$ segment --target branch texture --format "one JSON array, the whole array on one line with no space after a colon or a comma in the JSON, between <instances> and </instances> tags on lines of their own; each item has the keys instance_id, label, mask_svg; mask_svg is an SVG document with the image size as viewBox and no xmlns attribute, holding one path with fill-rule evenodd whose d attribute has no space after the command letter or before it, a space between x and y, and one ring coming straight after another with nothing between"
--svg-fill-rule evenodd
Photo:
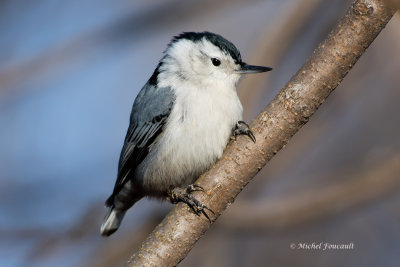
<instances>
[{"instance_id":1,"label":"branch texture","mask_svg":"<svg viewBox=\"0 0 400 267\"><path fill-rule=\"evenodd\" d=\"M214 211L216 216L209 214L213 222L234 200L237 195L268 161L282 148L287 144L289 140L308 120L321 104L338 85L394 14L394 10L387 7L383 0L357 0L352 5L333 31L328 36L317 48L303 66L281 90L271 103L266 107L250 125L258 141L254 144L245 137L240 137L228 145L221 159L208 171L200 177L196 183L206 189L206 194L199 193L195 196ZM176 204L172 210L147 238L139 249L128 262L128 266L175 266L183 259L202 235L210 228L211 224L206 218L197 216L184 204Z\"/></svg>"}]
</instances>

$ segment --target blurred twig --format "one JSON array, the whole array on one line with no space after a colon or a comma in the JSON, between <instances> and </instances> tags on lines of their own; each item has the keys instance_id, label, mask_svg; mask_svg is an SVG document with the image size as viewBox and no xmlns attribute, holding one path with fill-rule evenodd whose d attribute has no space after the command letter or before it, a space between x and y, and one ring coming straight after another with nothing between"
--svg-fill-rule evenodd
<instances>
[{"instance_id":1,"label":"blurred twig","mask_svg":"<svg viewBox=\"0 0 400 267\"><path fill-rule=\"evenodd\" d=\"M116 21L101 27L92 29L88 31L76 33L74 37L60 43L56 43L40 53L38 53L32 58L27 58L22 61L14 61L9 65L0 64L0 103L20 93L24 93L26 89L30 89L30 86L22 87L14 84L21 81L22 76L25 80L30 77L36 77L42 73L53 71L57 71L62 66L70 64L71 59L76 59L100 47L110 45L110 43L116 43L129 40L129 45L138 40L142 40L154 29L161 31L179 24L189 18L193 19L202 16L208 12L212 11L214 12L226 8L228 0L218 1L207 0L201 1L176 1L161 2L148 10L142 13L137 14L136 10L132 10L132 13L125 16ZM231 0L228 5L239 4L245 0ZM253 0L249 2L255 2L258 0Z\"/></svg>"},{"instance_id":2,"label":"blurred twig","mask_svg":"<svg viewBox=\"0 0 400 267\"><path fill-rule=\"evenodd\" d=\"M197 182L207 190L207 194L196 194L197 198L202 201L217 214L211 217L213 222L232 203L237 195L252 178L289 140L307 121L320 105L338 85L394 14L394 10L387 7L382 0L356 0L344 17L340 20L338 25L318 47L309 59L284 87L275 98L258 116L251 124L257 138L256 145L249 142L248 138L242 137L228 145L222 158L207 172L200 177ZM184 258L198 240L211 226L207 219L197 216L185 204L177 204L174 208L146 239L139 250L130 258L128 266L175 266Z\"/></svg>"},{"instance_id":3,"label":"blurred twig","mask_svg":"<svg viewBox=\"0 0 400 267\"><path fill-rule=\"evenodd\" d=\"M320 5L324 1L320 0L302 0L287 5L274 23L269 25L260 36L259 40L256 40L256 44L252 51L252 55L248 61L253 63L262 62L272 66L276 66L292 45L297 36L305 26L314 12ZM247 114L251 111L245 107L249 107L253 103L257 103L257 101L262 95L265 88L264 86L268 81L270 76L260 76L244 77L244 78L239 87L238 94L244 107L244 118L248 118ZM248 93L246 89L250 89L252 93Z\"/></svg>"},{"instance_id":4,"label":"blurred twig","mask_svg":"<svg viewBox=\"0 0 400 267\"><path fill-rule=\"evenodd\" d=\"M386 4L387 4L392 8L399 9L400 7L400 0L385 0Z\"/></svg>"},{"instance_id":5,"label":"blurred twig","mask_svg":"<svg viewBox=\"0 0 400 267\"><path fill-rule=\"evenodd\" d=\"M248 203L244 202L238 203L217 223L219 227L236 231L241 230L253 231L269 229L280 229L295 226L319 219L324 218L328 218L339 213L344 212L357 206L368 203L377 198L381 197L399 189L400 183L400 155L396 155L390 159L385 161L379 166L369 167L355 177L341 183L318 189L314 188L308 192L301 193L279 200L267 202L261 201Z\"/></svg>"}]
</instances>

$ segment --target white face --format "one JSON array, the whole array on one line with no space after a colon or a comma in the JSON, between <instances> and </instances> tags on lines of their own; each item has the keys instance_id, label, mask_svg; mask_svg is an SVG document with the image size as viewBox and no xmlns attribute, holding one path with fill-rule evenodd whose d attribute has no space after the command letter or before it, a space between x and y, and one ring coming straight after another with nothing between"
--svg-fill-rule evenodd
<instances>
[{"instance_id":1,"label":"white face","mask_svg":"<svg viewBox=\"0 0 400 267\"><path fill-rule=\"evenodd\" d=\"M162 69L166 78L168 74L171 79L171 75L182 81L197 83L197 85L201 84L205 86L214 86L218 85L225 86L235 86L241 75L235 72L241 65L236 64L230 55L222 51L210 42L203 38L203 40L195 43L189 40L181 40L173 44L167 51L168 56L164 59Z\"/></svg>"}]
</instances>

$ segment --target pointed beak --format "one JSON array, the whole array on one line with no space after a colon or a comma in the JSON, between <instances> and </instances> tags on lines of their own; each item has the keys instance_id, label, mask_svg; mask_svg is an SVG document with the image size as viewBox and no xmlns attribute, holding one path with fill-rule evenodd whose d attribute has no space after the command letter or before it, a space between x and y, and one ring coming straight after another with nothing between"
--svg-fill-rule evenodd
<instances>
[{"instance_id":1,"label":"pointed beak","mask_svg":"<svg viewBox=\"0 0 400 267\"><path fill-rule=\"evenodd\" d=\"M261 66L249 65L243 62L240 64L240 68L236 70L236 73L243 74L259 73L264 72L271 71L272 69L273 68Z\"/></svg>"}]
</instances>

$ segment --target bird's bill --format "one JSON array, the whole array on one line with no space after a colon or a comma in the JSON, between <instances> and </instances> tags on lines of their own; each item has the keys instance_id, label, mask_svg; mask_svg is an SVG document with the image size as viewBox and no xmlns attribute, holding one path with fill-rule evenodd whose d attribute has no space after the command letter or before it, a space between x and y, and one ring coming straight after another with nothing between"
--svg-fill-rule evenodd
<instances>
[{"instance_id":1,"label":"bird's bill","mask_svg":"<svg viewBox=\"0 0 400 267\"><path fill-rule=\"evenodd\" d=\"M243 74L259 73L264 72L271 71L272 69L273 68L261 66L249 65L245 63L243 63L239 66L241 67L237 70L236 69L236 73Z\"/></svg>"}]
</instances>

